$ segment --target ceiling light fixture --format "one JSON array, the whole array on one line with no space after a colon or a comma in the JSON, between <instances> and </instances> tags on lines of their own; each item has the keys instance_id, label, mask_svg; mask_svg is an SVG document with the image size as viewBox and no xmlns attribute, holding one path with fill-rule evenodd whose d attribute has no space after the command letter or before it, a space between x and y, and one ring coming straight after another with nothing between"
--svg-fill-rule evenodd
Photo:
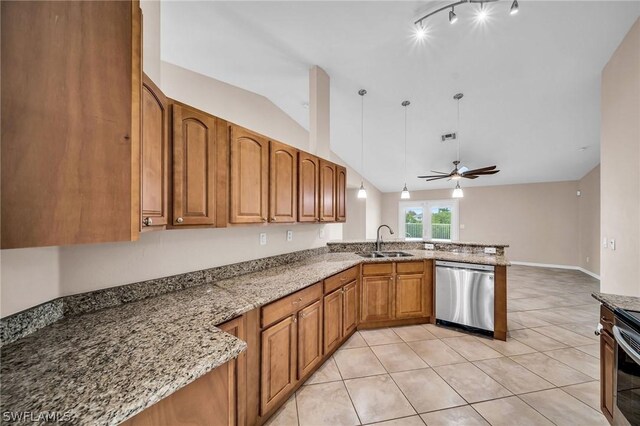
<instances>
[{"instance_id":1,"label":"ceiling light fixture","mask_svg":"<svg viewBox=\"0 0 640 426\"><path fill-rule=\"evenodd\" d=\"M455 188L452 193L452 198L463 198L464 196L464 195L463 191L458 182Z\"/></svg>"},{"instance_id":2,"label":"ceiling light fixture","mask_svg":"<svg viewBox=\"0 0 640 426\"><path fill-rule=\"evenodd\" d=\"M458 20L457 14L456 16L453 6L449 12L449 21L452 25L453 24Z\"/></svg>"},{"instance_id":3,"label":"ceiling light fixture","mask_svg":"<svg viewBox=\"0 0 640 426\"><path fill-rule=\"evenodd\" d=\"M362 88L358 93L361 97L361 173L364 174L364 96L368 92ZM361 185L359 190L357 194L357 198L362 199L366 199L367 195L366 190L363 183L363 180L361 180Z\"/></svg>"},{"instance_id":4,"label":"ceiling light fixture","mask_svg":"<svg viewBox=\"0 0 640 426\"><path fill-rule=\"evenodd\" d=\"M517 0L514 0L511 6L510 10L510 14L513 15L518 13L519 9L519 5Z\"/></svg>"},{"instance_id":5,"label":"ceiling light fixture","mask_svg":"<svg viewBox=\"0 0 640 426\"><path fill-rule=\"evenodd\" d=\"M452 24L456 22L458 18L454 10L455 7L460 5L467 4L479 3L480 7L476 16L478 20L483 21L488 17L488 12L484 5L484 3L496 2L500 0L460 0L441 7L430 12L421 17L414 22L416 29L416 38L423 39L426 35L426 30L424 26L424 21L430 17L443 11L449 11L449 22ZM514 0L510 9L510 16L519 12L519 5L517 0Z\"/></svg>"},{"instance_id":6,"label":"ceiling light fixture","mask_svg":"<svg viewBox=\"0 0 640 426\"><path fill-rule=\"evenodd\" d=\"M403 189L401 193L401 199L410 199L410 194L407 188L406 182L407 160L407 106L410 105L410 101L406 100L401 103L404 108L404 165L405 183Z\"/></svg>"}]
</instances>

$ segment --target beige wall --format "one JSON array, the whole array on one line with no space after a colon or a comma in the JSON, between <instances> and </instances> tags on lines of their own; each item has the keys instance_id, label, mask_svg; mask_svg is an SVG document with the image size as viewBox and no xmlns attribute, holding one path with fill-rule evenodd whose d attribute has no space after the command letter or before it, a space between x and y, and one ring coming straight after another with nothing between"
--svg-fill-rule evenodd
<instances>
[{"instance_id":1,"label":"beige wall","mask_svg":"<svg viewBox=\"0 0 640 426\"><path fill-rule=\"evenodd\" d=\"M578 182L578 188L581 194L578 200L578 249L579 261L578 266L597 275L601 274L600 273L600 167L599 164Z\"/></svg>"},{"instance_id":2,"label":"beige wall","mask_svg":"<svg viewBox=\"0 0 640 426\"><path fill-rule=\"evenodd\" d=\"M348 240L361 240L366 238L366 200L358 199L357 196L358 188L349 188L347 191L347 220L343 227L343 239Z\"/></svg>"},{"instance_id":3,"label":"beige wall","mask_svg":"<svg viewBox=\"0 0 640 426\"><path fill-rule=\"evenodd\" d=\"M610 248L601 248L601 291L609 293L640 296L640 85L640 20L637 20L603 70L601 88L601 238L616 239L615 251Z\"/></svg>"},{"instance_id":4,"label":"beige wall","mask_svg":"<svg viewBox=\"0 0 640 426\"><path fill-rule=\"evenodd\" d=\"M572 266L578 265L577 243L578 239L578 211L577 182L565 182L542 183L464 188L464 198L460 200L460 224L459 239L465 241L504 243L511 245L506 254L510 260L515 261ZM382 222L391 225L395 230L398 226L398 212L399 192L383 194ZM444 190L411 191L412 200L435 200L451 198L451 189Z\"/></svg>"}]
</instances>

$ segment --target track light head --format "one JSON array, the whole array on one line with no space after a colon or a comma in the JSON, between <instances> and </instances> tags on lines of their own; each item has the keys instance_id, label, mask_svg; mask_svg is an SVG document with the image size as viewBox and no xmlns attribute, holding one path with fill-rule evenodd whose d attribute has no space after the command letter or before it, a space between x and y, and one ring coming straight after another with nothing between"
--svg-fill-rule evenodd
<instances>
[{"instance_id":1,"label":"track light head","mask_svg":"<svg viewBox=\"0 0 640 426\"><path fill-rule=\"evenodd\" d=\"M514 0L511 6L510 10L510 14L513 15L518 13L519 9L519 5L517 0Z\"/></svg>"},{"instance_id":2,"label":"track light head","mask_svg":"<svg viewBox=\"0 0 640 426\"><path fill-rule=\"evenodd\" d=\"M452 25L453 24L458 20L458 18L454 11L454 10L453 6L452 8L449 12L449 21Z\"/></svg>"}]
</instances>

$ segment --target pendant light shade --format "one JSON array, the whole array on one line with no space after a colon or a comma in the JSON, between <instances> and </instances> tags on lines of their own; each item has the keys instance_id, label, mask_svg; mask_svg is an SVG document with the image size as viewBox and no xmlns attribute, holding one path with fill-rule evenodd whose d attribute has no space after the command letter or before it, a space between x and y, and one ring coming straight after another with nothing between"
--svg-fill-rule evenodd
<instances>
[{"instance_id":1,"label":"pendant light shade","mask_svg":"<svg viewBox=\"0 0 640 426\"><path fill-rule=\"evenodd\" d=\"M519 5L517 0L514 0L511 6L510 10L510 14L513 15L518 13L519 9Z\"/></svg>"},{"instance_id":2,"label":"pendant light shade","mask_svg":"<svg viewBox=\"0 0 640 426\"><path fill-rule=\"evenodd\" d=\"M361 185L359 190L357 194L357 198L362 199L366 199L367 197L366 189L364 187L363 182L361 182Z\"/></svg>"},{"instance_id":3,"label":"pendant light shade","mask_svg":"<svg viewBox=\"0 0 640 426\"><path fill-rule=\"evenodd\" d=\"M362 89L357 92L361 97L361 167L361 171L364 175L364 97L367 93L366 89ZM367 195L366 190L363 184L363 181L361 181L361 185L357 195L357 199L366 199Z\"/></svg>"},{"instance_id":4,"label":"pendant light shade","mask_svg":"<svg viewBox=\"0 0 640 426\"><path fill-rule=\"evenodd\" d=\"M462 189L459 184L458 182L455 188L452 193L452 197L455 198L463 198L464 196L463 190Z\"/></svg>"},{"instance_id":5,"label":"pendant light shade","mask_svg":"<svg viewBox=\"0 0 640 426\"><path fill-rule=\"evenodd\" d=\"M405 184L403 189L401 193L401 199L410 199L410 194L407 188L406 184Z\"/></svg>"}]
</instances>

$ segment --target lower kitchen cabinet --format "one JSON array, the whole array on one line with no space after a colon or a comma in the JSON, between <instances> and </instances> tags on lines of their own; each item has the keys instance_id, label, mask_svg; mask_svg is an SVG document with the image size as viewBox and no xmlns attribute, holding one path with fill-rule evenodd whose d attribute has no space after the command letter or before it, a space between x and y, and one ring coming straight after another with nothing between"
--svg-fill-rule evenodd
<instances>
[{"instance_id":1,"label":"lower kitchen cabinet","mask_svg":"<svg viewBox=\"0 0 640 426\"><path fill-rule=\"evenodd\" d=\"M131 418L120 424L126 426L164 426L187 425L236 426L236 402L235 398L236 374L236 360L231 360L208 373L186 386L182 388Z\"/></svg>"},{"instance_id":2,"label":"lower kitchen cabinet","mask_svg":"<svg viewBox=\"0 0 640 426\"><path fill-rule=\"evenodd\" d=\"M374 263L363 265L362 281L360 293L360 323L368 327L386 325L402 325L403 321L424 322L430 318L433 309L432 262L428 261L414 262Z\"/></svg>"},{"instance_id":3,"label":"lower kitchen cabinet","mask_svg":"<svg viewBox=\"0 0 640 426\"><path fill-rule=\"evenodd\" d=\"M322 340L323 322L322 318L323 316L322 302L319 300L298 312L298 339L297 343L298 349L298 379L302 378L308 373L314 370L322 358L323 354Z\"/></svg>"},{"instance_id":4,"label":"lower kitchen cabinet","mask_svg":"<svg viewBox=\"0 0 640 426\"><path fill-rule=\"evenodd\" d=\"M340 288L325 296L324 297L324 310L325 314L324 323L324 348L325 354L329 352L340 344L343 334L343 304L344 296L343 289Z\"/></svg>"},{"instance_id":5,"label":"lower kitchen cabinet","mask_svg":"<svg viewBox=\"0 0 640 426\"><path fill-rule=\"evenodd\" d=\"M325 290L324 303L324 353L327 354L337 348L356 328L358 321L358 309L357 286L359 271L359 267L355 267L326 279L324 285Z\"/></svg>"},{"instance_id":6,"label":"lower kitchen cabinet","mask_svg":"<svg viewBox=\"0 0 640 426\"><path fill-rule=\"evenodd\" d=\"M291 315L261 332L261 351L262 355L261 368L261 414L263 415L276 406L289 396L289 392L295 387L297 378L296 374L297 358L296 341L297 343L296 331L297 315Z\"/></svg>"},{"instance_id":7,"label":"lower kitchen cabinet","mask_svg":"<svg viewBox=\"0 0 640 426\"><path fill-rule=\"evenodd\" d=\"M613 421L616 366L616 343L612 334L614 315L612 311L601 305L601 316L600 321L603 327L600 333L600 392L601 410L610 423Z\"/></svg>"},{"instance_id":8,"label":"lower kitchen cabinet","mask_svg":"<svg viewBox=\"0 0 640 426\"><path fill-rule=\"evenodd\" d=\"M358 322L358 308L357 285L357 281L353 281L343 287L343 316L342 321L343 337L347 337L350 333L356 329Z\"/></svg>"}]
</instances>

